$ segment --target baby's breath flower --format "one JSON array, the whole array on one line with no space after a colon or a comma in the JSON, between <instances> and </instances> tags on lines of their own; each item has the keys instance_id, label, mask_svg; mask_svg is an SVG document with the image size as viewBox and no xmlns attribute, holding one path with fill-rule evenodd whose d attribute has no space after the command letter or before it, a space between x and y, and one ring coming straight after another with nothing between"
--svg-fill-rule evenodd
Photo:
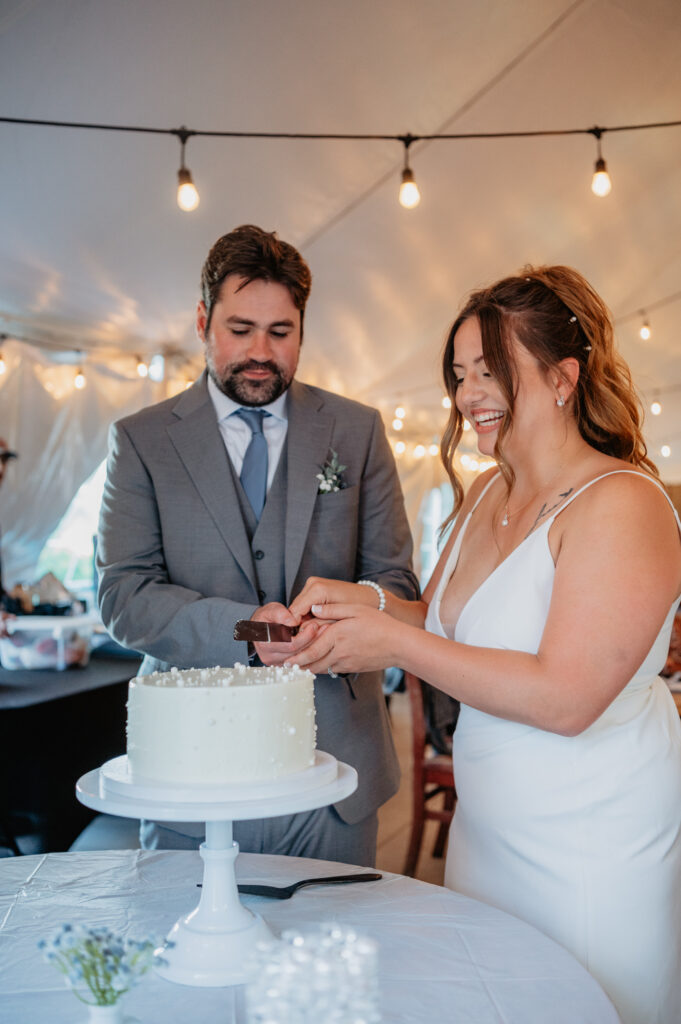
<instances>
[{"instance_id":1,"label":"baby's breath flower","mask_svg":"<svg viewBox=\"0 0 681 1024\"><path fill-rule=\"evenodd\" d=\"M45 960L58 968L81 1001L90 1005L112 1005L148 971L154 962L154 950L160 943L152 939L138 940L122 938L105 928L89 928L64 924L49 940L42 939L37 943ZM94 998L85 998L76 990L77 986L86 987Z\"/></svg>"}]
</instances>

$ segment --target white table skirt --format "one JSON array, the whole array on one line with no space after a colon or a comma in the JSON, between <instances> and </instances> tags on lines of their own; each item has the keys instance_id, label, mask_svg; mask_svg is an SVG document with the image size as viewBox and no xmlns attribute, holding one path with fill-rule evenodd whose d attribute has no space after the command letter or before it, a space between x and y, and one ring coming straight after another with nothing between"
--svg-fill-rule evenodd
<instances>
[{"instance_id":1,"label":"white table skirt","mask_svg":"<svg viewBox=\"0 0 681 1024\"><path fill-rule=\"evenodd\" d=\"M310 929L329 921L351 926L375 939L379 945L379 976L383 1024L406 1022L478 1024L618 1024L617 1014L596 981L562 948L530 926L506 914L445 889L386 872L381 881L364 885L302 889L288 902L242 896L243 903L259 913L277 935L287 928ZM4 1024L74 1024L87 1019L87 1010L66 987L61 974L43 960L36 944L63 923L106 926L135 938L165 935L176 920L196 906L203 867L198 853L174 851L128 851L61 853L0 860L0 1018ZM239 990L185 987L162 979L152 972L125 997L126 1012L145 1024L241 1021ZM301 878L351 872L347 864L240 853L237 862L238 880L282 884Z\"/></svg>"}]
</instances>

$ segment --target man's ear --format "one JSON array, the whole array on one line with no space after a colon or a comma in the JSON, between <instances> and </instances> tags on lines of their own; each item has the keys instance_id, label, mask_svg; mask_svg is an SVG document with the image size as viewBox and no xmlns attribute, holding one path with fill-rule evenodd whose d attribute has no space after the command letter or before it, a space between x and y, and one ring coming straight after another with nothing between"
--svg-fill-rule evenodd
<instances>
[{"instance_id":1,"label":"man's ear","mask_svg":"<svg viewBox=\"0 0 681 1024\"><path fill-rule=\"evenodd\" d=\"M205 332L208 318L205 303L202 299L197 303L196 320L196 333L201 342L205 345L206 341Z\"/></svg>"}]
</instances>

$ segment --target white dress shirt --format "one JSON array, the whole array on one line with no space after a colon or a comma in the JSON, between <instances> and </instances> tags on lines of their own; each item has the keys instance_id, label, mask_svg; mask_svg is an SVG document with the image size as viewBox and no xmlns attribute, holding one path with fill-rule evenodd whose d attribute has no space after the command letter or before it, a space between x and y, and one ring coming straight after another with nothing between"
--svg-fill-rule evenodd
<instances>
[{"instance_id":1,"label":"white dress shirt","mask_svg":"<svg viewBox=\"0 0 681 1024\"><path fill-rule=\"evenodd\" d=\"M268 469L267 488L269 492L285 441L288 426L286 392L270 404L256 407L241 406L219 390L210 376L208 376L208 392L215 410L219 428L224 444L237 476L240 475L244 456L252 437L251 429L245 421L233 414L241 408L257 408L270 413L263 420L263 431L268 447Z\"/></svg>"}]
</instances>

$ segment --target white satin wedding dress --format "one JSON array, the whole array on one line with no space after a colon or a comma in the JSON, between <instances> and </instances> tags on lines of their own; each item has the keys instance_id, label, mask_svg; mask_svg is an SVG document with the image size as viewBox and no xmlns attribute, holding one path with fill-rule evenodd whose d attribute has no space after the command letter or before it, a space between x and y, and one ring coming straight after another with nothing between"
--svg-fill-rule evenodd
<instances>
[{"instance_id":1,"label":"white satin wedding dress","mask_svg":"<svg viewBox=\"0 0 681 1024\"><path fill-rule=\"evenodd\" d=\"M665 661L677 601L639 671L599 719L577 737L567 738L462 706L454 737L454 769L458 801L450 833L445 885L524 919L566 947L598 980L615 1005L624 1024L679 1024L681 1020L681 727L673 699L658 674ZM568 501L514 550L481 585L462 610L452 638L471 646L537 652L551 600L554 566L548 543L549 527ZM448 636L439 616L442 595L453 572L473 509L463 524L429 608L426 629L439 635Z\"/></svg>"}]
</instances>

